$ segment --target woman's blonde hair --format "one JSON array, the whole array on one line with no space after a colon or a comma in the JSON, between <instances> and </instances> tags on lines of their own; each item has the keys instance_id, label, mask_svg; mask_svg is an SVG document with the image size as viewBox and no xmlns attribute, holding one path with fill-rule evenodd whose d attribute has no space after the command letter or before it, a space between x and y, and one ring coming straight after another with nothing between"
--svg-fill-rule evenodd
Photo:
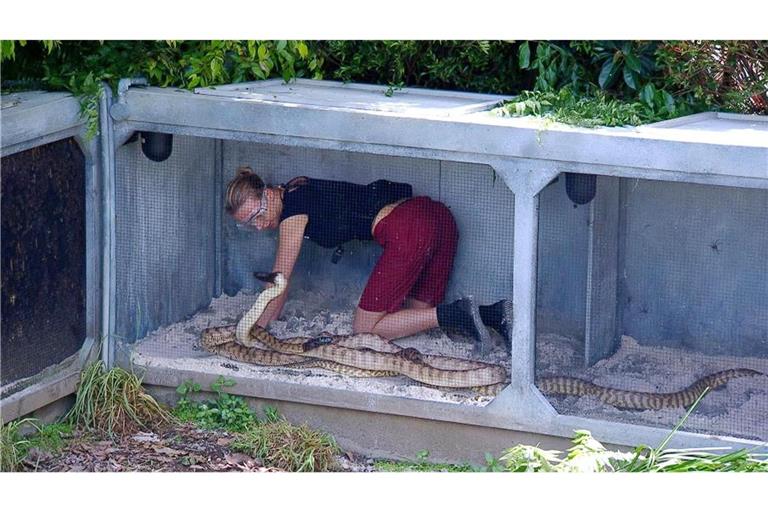
<instances>
[{"instance_id":1,"label":"woman's blonde hair","mask_svg":"<svg viewBox=\"0 0 768 512\"><path fill-rule=\"evenodd\" d=\"M242 166L237 169L236 176L229 183L226 191L224 208L227 213L232 214L238 210L245 202L250 195L254 194L256 198L260 198L265 188L265 183L250 167Z\"/></svg>"}]
</instances>

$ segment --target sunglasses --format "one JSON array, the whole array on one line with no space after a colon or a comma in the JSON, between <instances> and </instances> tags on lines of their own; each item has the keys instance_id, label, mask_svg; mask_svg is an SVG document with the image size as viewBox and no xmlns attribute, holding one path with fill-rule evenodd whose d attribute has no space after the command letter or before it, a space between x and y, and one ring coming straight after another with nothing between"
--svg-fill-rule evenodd
<instances>
[{"instance_id":1,"label":"sunglasses","mask_svg":"<svg viewBox=\"0 0 768 512\"><path fill-rule=\"evenodd\" d=\"M257 230L257 229L254 223L255 219L263 215L267 212L267 207L266 194L262 194L262 196L259 205L248 217L245 221L236 223L237 228L242 230L253 231Z\"/></svg>"}]
</instances>

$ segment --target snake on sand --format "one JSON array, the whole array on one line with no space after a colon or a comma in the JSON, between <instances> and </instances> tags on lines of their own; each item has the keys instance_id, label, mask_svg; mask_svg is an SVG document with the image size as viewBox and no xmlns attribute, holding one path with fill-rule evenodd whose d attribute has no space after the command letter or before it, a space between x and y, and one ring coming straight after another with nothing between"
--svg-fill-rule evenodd
<instances>
[{"instance_id":1,"label":"snake on sand","mask_svg":"<svg viewBox=\"0 0 768 512\"><path fill-rule=\"evenodd\" d=\"M277 338L256 323L268 303L283 292L287 283L281 273L254 273L256 277L276 285L264 290L250 309L237 324L205 329L201 336L201 344L206 350L231 359L253 364L294 368L319 368L357 377L381 377L403 375L421 383L442 388L469 388L485 394L496 394L507 382L506 370L500 365L449 357L426 354L412 348L402 348L377 335L371 334L337 335L323 335L316 337ZM729 380L740 377L765 375L755 370L739 368L717 372L701 378L683 390L669 393L637 392L600 386L575 377L556 376L536 379L536 385L542 393L577 396L594 396L606 403L620 408L641 410L691 406L703 392L724 386Z\"/></svg>"}]
</instances>

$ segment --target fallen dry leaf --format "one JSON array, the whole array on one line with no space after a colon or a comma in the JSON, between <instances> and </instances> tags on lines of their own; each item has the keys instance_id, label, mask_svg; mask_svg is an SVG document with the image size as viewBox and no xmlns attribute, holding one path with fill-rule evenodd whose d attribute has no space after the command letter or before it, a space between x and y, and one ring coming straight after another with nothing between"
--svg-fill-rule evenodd
<instances>
[{"instance_id":1,"label":"fallen dry leaf","mask_svg":"<svg viewBox=\"0 0 768 512\"><path fill-rule=\"evenodd\" d=\"M229 463L236 466L240 466L242 464L249 462L253 463L253 459L247 455L242 453L237 452L235 453L229 453L225 454L225 460Z\"/></svg>"},{"instance_id":2,"label":"fallen dry leaf","mask_svg":"<svg viewBox=\"0 0 768 512\"><path fill-rule=\"evenodd\" d=\"M166 447L158 447L156 446L152 448L155 452L162 455L177 456L188 453L187 452Z\"/></svg>"}]
</instances>

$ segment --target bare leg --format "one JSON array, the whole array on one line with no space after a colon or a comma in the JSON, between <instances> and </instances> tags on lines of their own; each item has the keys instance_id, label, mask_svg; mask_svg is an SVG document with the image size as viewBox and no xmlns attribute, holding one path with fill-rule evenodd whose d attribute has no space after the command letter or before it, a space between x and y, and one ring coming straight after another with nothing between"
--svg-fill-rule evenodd
<instances>
[{"instance_id":1,"label":"bare leg","mask_svg":"<svg viewBox=\"0 0 768 512\"><path fill-rule=\"evenodd\" d=\"M425 309L434 308L434 305L426 302L421 301L411 297L408 297L406 301L406 309Z\"/></svg>"},{"instance_id":2,"label":"bare leg","mask_svg":"<svg viewBox=\"0 0 768 512\"><path fill-rule=\"evenodd\" d=\"M369 312L358 307L355 312L353 323L353 333L373 333L390 340L411 335L426 330L438 327L436 308L422 302L416 307L401 310L389 314L385 312Z\"/></svg>"}]
</instances>

